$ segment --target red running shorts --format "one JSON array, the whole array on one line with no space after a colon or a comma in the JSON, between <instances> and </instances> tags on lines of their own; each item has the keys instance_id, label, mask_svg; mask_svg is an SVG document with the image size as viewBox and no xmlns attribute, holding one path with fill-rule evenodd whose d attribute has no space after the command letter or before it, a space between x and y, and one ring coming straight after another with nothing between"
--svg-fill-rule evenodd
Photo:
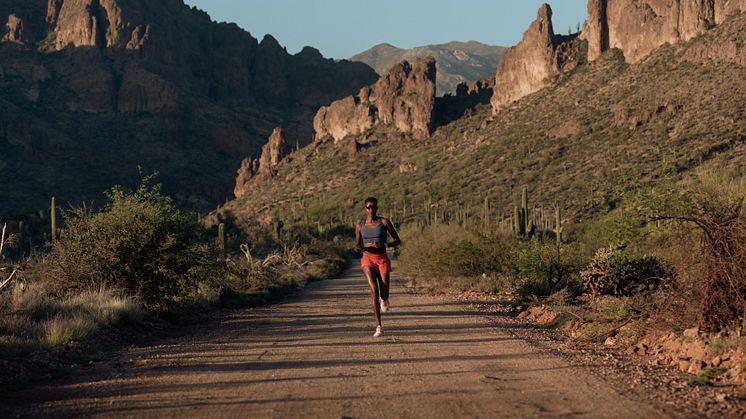
<instances>
[{"instance_id":1,"label":"red running shorts","mask_svg":"<svg viewBox=\"0 0 746 419\"><path fill-rule=\"evenodd\" d=\"M362 257L361 266L363 268L369 267L377 270L382 275L389 274L391 271L391 261L386 253L376 254L365 252Z\"/></svg>"}]
</instances>

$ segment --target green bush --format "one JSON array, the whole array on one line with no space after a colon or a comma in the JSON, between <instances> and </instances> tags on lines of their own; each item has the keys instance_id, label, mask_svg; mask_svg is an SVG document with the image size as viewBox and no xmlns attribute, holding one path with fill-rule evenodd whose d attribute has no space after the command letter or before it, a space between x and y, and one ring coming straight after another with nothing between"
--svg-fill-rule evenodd
<instances>
[{"instance_id":1,"label":"green bush","mask_svg":"<svg viewBox=\"0 0 746 419\"><path fill-rule=\"evenodd\" d=\"M672 266L655 256L631 257L613 247L607 247L599 250L585 270L580 273L585 289L595 297L601 295L628 296L654 291L671 282L675 277L675 272Z\"/></svg>"},{"instance_id":2,"label":"green bush","mask_svg":"<svg viewBox=\"0 0 746 419\"><path fill-rule=\"evenodd\" d=\"M109 194L109 203L102 211L94 214L84 208L76 209L66 215L64 234L53 250L53 256L60 268L62 277L69 285L83 287L107 285L126 290L151 308L165 308L188 294L201 278L206 275L205 269L212 265L211 248L201 233L202 229L190 216L178 210L170 198L161 195L159 185L149 187L146 180L135 192L127 193L120 188L113 188Z\"/></svg>"},{"instance_id":3,"label":"green bush","mask_svg":"<svg viewBox=\"0 0 746 419\"><path fill-rule=\"evenodd\" d=\"M533 241L516 241L513 247L512 258L515 264L516 273L520 280L520 285L517 290L519 297L525 301L532 301L549 296L561 291L566 297L567 303L573 300L582 293L579 286L578 277L579 267L585 259L582 249L577 246L569 245L563 245L558 253L557 245Z\"/></svg>"},{"instance_id":4,"label":"green bush","mask_svg":"<svg viewBox=\"0 0 746 419\"><path fill-rule=\"evenodd\" d=\"M495 239L489 239L455 225L441 224L433 224L422 228L414 226L408 226L400 233L404 240L404 244L401 249L400 260L402 269L406 275L417 277L436 278L453 277L474 277L492 274L512 273L513 269L510 259L510 251L505 242Z\"/></svg>"}]
</instances>

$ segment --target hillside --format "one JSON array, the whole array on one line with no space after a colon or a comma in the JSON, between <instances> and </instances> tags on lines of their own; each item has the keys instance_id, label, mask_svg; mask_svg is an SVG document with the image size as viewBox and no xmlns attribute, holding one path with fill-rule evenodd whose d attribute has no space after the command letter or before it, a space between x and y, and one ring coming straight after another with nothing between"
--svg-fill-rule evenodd
<instances>
[{"instance_id":1,"label":"hillside","mask_svg":"<svg viewBox=\"0 0 746 419\"><path fill-rule=\"evenodd\" d=\"M375 69L378 74L384 74L391 66L404 60L411 61L419 57L432 56L436 58L438 75L436 88L439 96L448 93L455 93L457 84L465 82L467 83L492 77L499 62L506 49L505 47L487 45L474 41L468 42L451 42L444 44L423 46L410 49L401 49L389 44L380 44L349 59L353 61L362 62Z\"/></svg>"},{"instance_id":2,"label":"hillside","mask_svg":"<svg viewBox=\"0 0 746 419\"><path fill-rule=\"evenodd\" d=\"M478 214L486 197L490 200L492 211L490 222L496 223L510 214L523 186L529 189L531 204L548 207L557 203L575 220L618 206L620 192L638 185L653 184L663 176L680 176L705 163L724 165L743 171L746 166L746 50L746 15L737 15L685 43L665 44L640 62L628 64L619 50L607 50L596 60L560 74L548 87L521 99L493 116L490 106L479 105L464 117L438 127L428 141L416 141L392 128L379 126L364 134L336 142L319 142L291 155L278 169L278 176L257 186L251 193L226 205L219 213L224 219L250 217L304 221L308 212L308 221L351 223L361 217L362 199L372 194L382 199L382 213L402 221L435 208L453 215L462 210ZM360 144L352 154L352 140Z\"/></svg>"},{"instance_id":3,"label":"hillside","mask_svg":"<svg viewBox=\"0 0 746 419\"><path fill-rule=\"evenodd\" d=\"M326 59L310 46L292 56L270 35L259 41L234 24L214 23L205 12L186 6L182 0L115 0L87 1L5 0L0 3L0 181L0 215L34 213L46 207L54 194L60 203L100 200L103 192L115 184L136 185L141 173L160 172L165 189L182 203L204 211L232 196L233 180L243 158L255 156L275 126L285 126L291 146L308 143L313 136L312 121L314 113L322 105L355 92L378 78L374 71L364 64Z\"/></svg>"}]
</instances>

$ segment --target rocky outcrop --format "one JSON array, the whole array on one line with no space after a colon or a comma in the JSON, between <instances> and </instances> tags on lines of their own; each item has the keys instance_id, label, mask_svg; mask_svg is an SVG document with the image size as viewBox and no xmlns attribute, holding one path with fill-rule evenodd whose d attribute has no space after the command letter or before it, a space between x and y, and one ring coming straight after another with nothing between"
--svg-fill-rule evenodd
<instances>
[{"instance_id":1,"label":"rocky outcrop","mask_svg":"<svg viewBox=\"0 0 746 419\"><path fill-rule=\"evenodd\" d=\"M730 14L746 11L746 0L626 0L620 1L598 0L588 0L588 18L582 32L581 37L589 42L588 56L589 60L595 60L605 51L611 48L619 48L624 54L627 61L631 63L638 62L655 49L666 43L685 41L720 23Z\"/></svg>"},{"instance_id":2,"label":"rocky outcrop","mask_svg":"<svg viewBox=\"0 0 746 419\"><path fill-rule=\"evenodd\" d=\"M237 199L247 194L251 189L251 182L258 172L258 160L248 157L242 160L241 165L237 173L236 184L234 190L234 194Z\"/></svg>"},{"instance_id":3,"label":"rocky outcrop","mask_svg":"<svg viewBox=\"0 0 746 419\"><path fill-rule=\"evenodd\" d=\"M436 89L435 85L436 75L435 59L431 57L417 59L412 63L405 61L393 66L388 73L371 86L362 88L358 95L345 98L320 109L314 119L315 139L320 140L330 137L337 141L347 136L361 133L378 124L392 125L404 133L411 133L415 139L428 138L432 131Z\"/></svg>"},{"instance_id":4,"label":"rocky outcrop","mask_svg":"<svg viewBox=\"0 0 746 419\"><path fill-rule=\"evenodd\" d=\"M3 42L11 42L23 44L32 40L32 35L26 28L23 19L14 14L8 16L6 27L6 32L0 40Z\"/></svg>"},{"instance_id":5,"label":"rocky outcrop","mask_svg":"<svg viewBox=\"0 0 746 419\"><path fill-rule=\"evenodd\" d=\"M78 47L95 47L136 49L141 46L146 34L151 29L148 25L142 26L126 16L119 4L119 0L49 0L47 14L47 22L53 29L55 50L62 50L69 46Z\"/></svg>"},{"instance_id":6,"label":"rocky outcrop","mask_svg":"<svg viewBox=\"0 0 746 419\"><path fill-rule=\"evenodd\" d=\"M597 60L604 51L614 48L620 49L629 63L638 62L655 49L666 43L673 43L687 40L724 21L731 14L746 11L746 0L617 0L588 0L588 19L578 37L588 43L587 56L590 61ZM545 87L547 81L574 67L580 61L579 46L573 42L574 36L564 37L555 35L552 28L551 9L547 4L541 6L537 18L525 33L521 42L506 53L498 67L492 103L494 113L514 101ZM688 57L692 60L713 59L741 63L743 59L737 42L712 49L703 48L691 50Z\"/></svg>"},{"instance_id":7,"label":"rocky outcrop","mask_svg":"<svg viewBox=\"0 0 746 419\"><path fill-rule=\"evenodd\" d=\"M177 89L173 84L153 73L140 69L133 69L125 73L122 79L121 86L119 90L117 108L120 113L135 114L147 112L154 112L172 109L176 109L178 102L178 94Z\"/></svg>"},{"instance_id":8,"label":"rocky outcrop","mask_svg":"<svg viewBox=\"0 0 746 419\"><path fill-rule=\"evenodd\" d=\"M247 158L243 160L239 169L234 191L234 195L238 198L249 192L255 180L260 178L267 179L276 176L278 166L288 153L286 140L284 131L280 128L275 128L267 143L262 149L261 156L257 159Z\"/></svg>"},{"instance_id":9,"label":"rocky outcrop","mask_svg":"<svg viewBox=\"0 0 746 419\"><path fill-rule=\"evenodd\" d=\"M525 33L520 43L507 51L498 67L495 80L494 93L491 101L494 112L518 99L539 90L545 86L546 80L559 74L562 68L562 63L558 58L557 52L562 40L554 35L552 23L552 11L549 5L543 4L540 8L536 19Z\"/></svg>"},{"instance_id":10,"label":"rocky outcrop","mask_svg":"<svg viewBox=\"0 0 746 419\"><path fill-rule=\"evenodd\" d=\"M724 63L729 62L746 68L746 44L735 40L731 40L717 45L714 49L710 46L699 44L688 48L684 56L687 60L695 62L703 62L714 61Z\"/></svg>"},{"instance_id":11,"label":"rocky outcrop","mask_svg":"<svg viewBox=\"0 0 746 419\"><path fill-rule=\"evenodd\" d=\"M467 94L482 97L486 96L491 98L494 93L494 89L496 80L497 79L493 76L487 79L475 81L468 85Z\"/></svg>"},{"instance_id":12,"label":"rocky outcrop","mask_svg":"<svg viewBox=\"0 0 746 419\"><path fill-rule=\"evenodd\" d=\"M68 75L65 80L65 84L71 93L68 97L66 104L68 109L74 111L80 111L94 114L97 113L109 113L114 111L115 101L116 82L115 77L111 70L104 68L96 67L86 71L82 71Z\"/></svg>"}]
</instances>

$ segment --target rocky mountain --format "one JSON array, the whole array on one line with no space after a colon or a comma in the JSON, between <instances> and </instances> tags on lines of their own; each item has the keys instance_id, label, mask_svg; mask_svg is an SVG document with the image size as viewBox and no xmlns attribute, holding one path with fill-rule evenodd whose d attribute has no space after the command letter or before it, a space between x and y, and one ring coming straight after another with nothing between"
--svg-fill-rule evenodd
<instances>
[{"instance_id":1,"label":"rocky mountain","mask_svg":"<svg viewBox=\"0 0 746 419\"><path fill-rule=\"evenodd\" d=\"M579 220L618 207L621 191L655 185L662 179L682 179L701 165L743 172L746 158L746 13L732 13L685 42L663 43L635 61L624 48L606 48L596 57L588 56L589 22L585 33L561 38L552 32L550 7L544 5L520 44L507 53L496 74L494 96L501 97L496 113L491 105L479 104L454 118L438 120L446 98L435 101L436 124L427 141L421 141L391 124L379 124L359 134L352 133L337 141L319 141L280 163L272 182L261 182L248 194L229 203L213 217L224 221L247 216L284 219L285 224L302 223L320 226L351 225L360 215L361 200L372 194L382 199L381 213L403 222L422 220L421 216L482 218L485 200L489 203L489 219L480 218L491 227L510 218L523 186L527 187L534 205L548 207L559 205L568 219ZM670 9L656 11L661 20L686 2L668 2ZM649 18L642 16L637 26L651 24ZM715 7L714 17L726 14ZM629 0L628 7L644 3ZM508 90L511 84L523 89Z\"/></svg>"},{"instance_id":2,"label":"rocky mountain","mask_svg":"<svg viewBox=\"0 0 746 419\"><path fill-rule=\"evenodd\" d=\"M392 66L403 61L412 61L419 57L433 56L437 63L437 94L442 95L448 93L455 94L457 85L461 83L471 83L478 80L487 79L494 75L497 66L506 49L505 47L487 45L474 41L468 42L451 42L444 44L423 46L411 49L401 49L389 44L380 44L366 51L351 57L349 60L363 62L374 68L378 74L385 75Z\"/></svg>"},{"instance_id":3,"label":"rocky mountain","mask_svg":"<svg viewBox=\"0 0 746 419\"><path fill-rule=\"evenodd\" d=\"M213 22L207 14L176 0L1 0L0 5L0 181L0 214L21 213L42 209L53 194L61 201L79 202L101 197L101 192L115 184L133 185L142 172L159 171L166 190L182 201L209 208L232 195L234 173L246 156L258 157L260 149L275 127L284 127L289 144L308 144L313 138L312 118L321 106L351 94L379 79L373 69L361 63L328 60L310 46L292 56L270 35L259 41L236 25Z\"/></svg>"}]
</instances>

